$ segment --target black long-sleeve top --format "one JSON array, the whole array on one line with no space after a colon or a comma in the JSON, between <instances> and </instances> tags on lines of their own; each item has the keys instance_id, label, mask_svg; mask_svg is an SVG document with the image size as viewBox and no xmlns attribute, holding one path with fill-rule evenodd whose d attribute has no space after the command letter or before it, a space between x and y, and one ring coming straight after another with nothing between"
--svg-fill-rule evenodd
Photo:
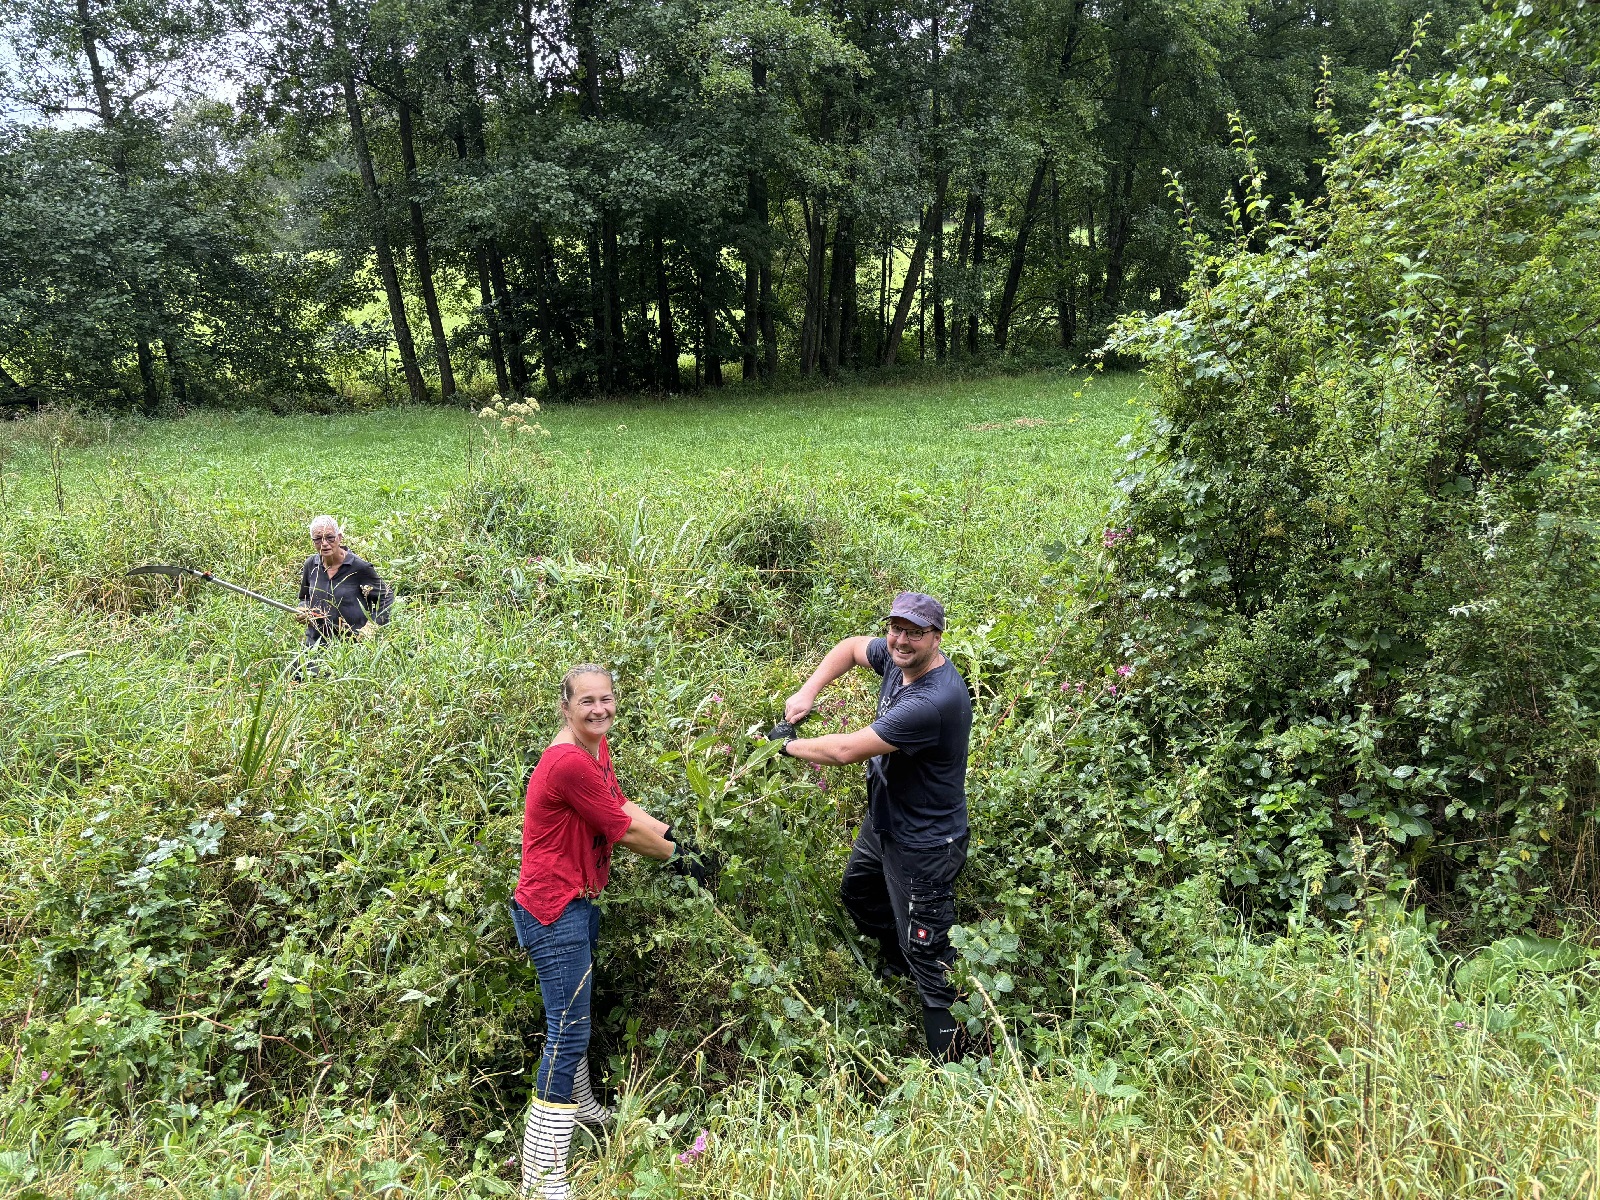
<instances>
[{"instance_id":1,"label":"black long-sleeve top","mask_svg":"<svg viewBox=\"0 0 1600 1200\"><path fill-rule=\"evenodd\" d=\"M395 593L369 562L349 551L331 579L318 554L310 555L303 566L299 594L299 602L326 615L307 625L306 644L313 647L330 636L347 636L371 621L381 626L388 622Z\"/></svg>"}]
</instances>

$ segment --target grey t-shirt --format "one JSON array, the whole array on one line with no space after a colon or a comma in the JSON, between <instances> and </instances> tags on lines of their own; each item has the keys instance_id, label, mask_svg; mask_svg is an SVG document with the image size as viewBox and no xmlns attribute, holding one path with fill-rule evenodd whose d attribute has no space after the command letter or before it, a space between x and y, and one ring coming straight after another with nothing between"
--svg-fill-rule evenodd
<instances>
[{"instance_id":1,"label":"grey t-shirt","mask_svg":"<svg viewBox=\"0 0 1600 1200\"><path fill-rule=\"evenodd\" d=\"M968 832L968 818L964 786L973 709L963 677L949 660L907 685L889 654L885 638L874 638L867 647L868 662L883 677L873 729L883 740L896 747L896 751L867 761L868 817L879 834L906 848L924 848L951 843Z\"/></svg>"}]
</instances>

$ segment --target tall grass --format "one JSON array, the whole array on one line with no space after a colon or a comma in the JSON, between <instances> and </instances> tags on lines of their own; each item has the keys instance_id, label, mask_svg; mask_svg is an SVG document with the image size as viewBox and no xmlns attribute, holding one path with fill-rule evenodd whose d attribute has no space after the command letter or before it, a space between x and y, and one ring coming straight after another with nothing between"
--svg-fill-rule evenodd
<instances>
[{"instance_id":1,"label":"tall grass","mask_svg":"<svg viewBox=\"0 0 1600 1200\"><path fill-rule=\"evenodd\" d=\"M862 796L859 771L805 771L767 762L747 731L762 728L826 644L879 622L888 593L907 585L943 594L954 622L946 647L979 692L972 790L978 825L961 913L978 930L1008 918L993 895L1017 846L996 839L993 814L1023 812L1051 764L1014 733L1076 652L1058 597L1058 546L1095 526L1139 395L1134 381L1038 377L908 390L558 409L538 453L490 443L466 414L411 410L353 418L212 417L116 427L60 454L61 512L50 455L33 435L13 437L0 552L0 1078L0 1187L56 1195L493 1195L509 1190L515 1125L542 1029L534 975L511 940L505 904L516 869L522 781L552 729L552 685L569 662L599 658L619 667L624 710L614 739L622 779L646 806L717 845L726 861L715 900L639 862L620 860L606 904L594 1059L623 1106L616 1135L577 1154L576 1175L590 1195L1413 1195L1590 1194L1595 1147L1594 980L1580 970L1470 1003L1426 932L1374 910L1365 929L1251 943L1213 906L1170 898L1181 946L1159 970L1124 948L1111 899L1088 897L1084 927L1107 932L1045 967L1062 981L1018 1039L1020 993L973 997L992 1054L936 1073L915 1058L911 997L874 981L834 894ZM335 512L405 598L378 641L328 649L316 679L285 683L300 631L261 605L203 587L133 584L121 572L151 558L192 563L288 599L311 515ZM840 728L871 713L865 681L849 680L816 720ZM702 1126L710 1149L679 1161Z\"/></svg>"},{"instance_id":2,"label":"tall grass","mask_svg":"<svg viewBox=\"0 0 1600 1200\"><path fill-rule=\"evenodd\" d=\"M621 1095L618 1126L598 1144L581 1140L572 1163L581 1195L825 1198L1107 1196L1130 1197L1583 1197L1600 1192L1600 1053L1593 976L1524 983L1505 1002L1464 1000L1451 985L1448 964L1415 928L1404 923L1353 937L1306 935L1266 944L1230 940L1207 967L1186 979L1130 991L1111 1022L1061 1040L1043 1064L1005 1050L973 1065L934 1069L918 1059L887 1061L889 1086L845 1065L803 1080L791 1074L757 1076L731 1088L696 1088L706 1074L703 1058L672 1065L675 1115L661 1110L663 1074L642 1071ZM287 1123L241 1106L185 1125L163 1115L106 1121L10 1115L1 1170L44 1195L377 1195L386 1185L422 1197L506 1194L505 1154L516 1139L493 1133L471 1145L450 1145L431 1135L409 1106L333 1095L303 1105ZM701 1155L690 1148L700 1129L708 1135Z\"/></svg>"}]
</instances>

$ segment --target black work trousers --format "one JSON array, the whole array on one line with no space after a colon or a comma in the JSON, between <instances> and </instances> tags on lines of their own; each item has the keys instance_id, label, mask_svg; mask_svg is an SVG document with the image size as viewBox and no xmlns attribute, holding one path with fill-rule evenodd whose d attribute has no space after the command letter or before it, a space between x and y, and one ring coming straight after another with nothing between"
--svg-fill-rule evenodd
<instances>
[{"instance_id":1,"label":"black work trousers","mask_svg":"<svg viewBox=\"0 0 1600 1200\"><path fill-rule=\"evenodd\" d=\"M841 881L841 898L860 932L880 942L887 964L908 971L927 1008L948 1008L958 994L949 977L955 956L947 935L955 920L954 885L966 861L968 838L964 835L946 844L928 848L905 848L876 832L869 817L863 821Z\"/></svg>"}]
</instances>

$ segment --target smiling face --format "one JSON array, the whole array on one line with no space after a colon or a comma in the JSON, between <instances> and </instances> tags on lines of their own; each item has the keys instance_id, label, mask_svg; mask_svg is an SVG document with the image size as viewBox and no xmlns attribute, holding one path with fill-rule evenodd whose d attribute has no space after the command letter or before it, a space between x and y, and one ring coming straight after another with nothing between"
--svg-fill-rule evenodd
<instances>
[{"instance_id":1,"label":"smiling face","mask_svg":"<svg viewBox=\"0 0 1600 1200\"><path fill-rule=\"evenodd\" d=\"M908 679L916 678L932 667L939 653L942 631L918 626L899 617L889 619L886 633L887 647L891 659Z\"/></svg>"},{"instance_id":2,"label":"smiling face","mask_svg":"<svg viewBox=\"0 0 1600 1200\"><path fill-rule=\"evenodd\" d=\"M570 696L561 702L560 708L565 724L581 742L595 747L613 725L616 714L616 699L611 677L603 672L577 675L570 680Z\"/></svg>"}]
</instances>

